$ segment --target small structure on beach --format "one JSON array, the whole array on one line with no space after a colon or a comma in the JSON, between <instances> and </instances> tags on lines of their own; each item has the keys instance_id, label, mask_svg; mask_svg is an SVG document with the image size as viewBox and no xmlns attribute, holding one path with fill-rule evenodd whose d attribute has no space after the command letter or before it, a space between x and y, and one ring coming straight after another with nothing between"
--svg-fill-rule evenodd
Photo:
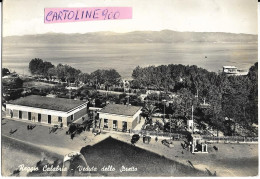
<instances>
[{"instance_id":1,"label":"small structure on beach","mask_svg":"<svg viewBox=\"0 0 260 179\"><path fill-rule=\"evenodd\" d=\"M237 67L233 66L223 66L223 73L230 74L235 74L239 71L237 71Z\"/></svg>"},{"instance_id":2,"label":"small structure on beach","mask_svg":"<svg viewBox=\"0 0 260 179\"><path fill-rule=\"evenodd\" d=\"M206 143L199 134L192 134L191 137L191 152L194 153L208 153L207 145Z\"/></svg>"},{"instance_id":3,"label":"small structure on beach","mask_svg":"<svg viewBox=\"0 0 260 179\"><path fill-rule=\"evenodd\" d=\"M235 66L223 66L223 71L222 72L228 75L247 75L248 73L249 72L244 70L240 70Z\"/></svg>"}]
</instances>

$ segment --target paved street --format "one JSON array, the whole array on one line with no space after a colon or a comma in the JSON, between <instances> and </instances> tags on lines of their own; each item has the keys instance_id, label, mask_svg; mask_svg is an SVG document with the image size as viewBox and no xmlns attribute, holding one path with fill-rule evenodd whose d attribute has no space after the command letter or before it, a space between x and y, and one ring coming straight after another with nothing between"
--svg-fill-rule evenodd
<instances>
[{"instance_id":1,"label":"paved street","mask_svg":"<svg viewBox=\"0 0 260 179\"><path fill-rule=\"evenodd\" d=\"M157 143L153 137L150 144L144 144L141 139L136 144L135 146L166 157L172 160L177 161L186 165L189 165L187 161L189 161L193 164L195 168L204 171L207 169L212 173L216 171L218 176L256 175L258 170L258 145L254 144L215 144L219 149L219 151L215 151L212 144L208 146L209 154L192 154L181 147L181 141L174 141L174 148L169 148L161 143L161 138ZM63 155L73 151L80 151L82 147L96 144L110 136L119 140L130 144L131 136L129 133L113 132L104 132L96 137L92 132L83 132L72 140L69 135L65 135L66 129L59 129L54 133L49 133L49 127L37 125L33 130L27 130L28 123L13 120L3 119L2 122L2 135L7 137L26 142L30 145L35 145L40 147L43 149ZM9 131L17 129L15 133L10 135Z\"/></svg>"}]
</instances>

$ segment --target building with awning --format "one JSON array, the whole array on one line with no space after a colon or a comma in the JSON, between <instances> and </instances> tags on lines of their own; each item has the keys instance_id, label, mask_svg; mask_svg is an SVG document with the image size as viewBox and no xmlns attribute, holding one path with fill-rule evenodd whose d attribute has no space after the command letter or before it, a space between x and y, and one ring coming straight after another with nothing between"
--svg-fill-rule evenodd
<instances>
[{"instance_id":1,"label":"building with awning","mask_svg":"<svg viewBox=\"0 0 260 179\"><path fill-rule=\"evenodd\" d=\"M6 117L20 120L46 124L53 125L58 125L67 126L74 121L79 119L83 117L87 114L87 103L89 102L83 101L70 99L60 98L51 98L43 96L33 95L29 95L31 96L24 97L11 101L6 104Z\"/></svg>"},{"instance_id":2,"label":"building with awning","mask_svg":"<svg viewBox=\"0 0 260 179\"><path fill-rule=\"evenodd\" d=\"M140 116L142 107L136 106L127 105L115 104L108 104L108 105L99 111L98 110L100 122L100 128L104 130L124 131L128 131L134 129L136 126L140 121Z\"/></svg>"}]
</instances>

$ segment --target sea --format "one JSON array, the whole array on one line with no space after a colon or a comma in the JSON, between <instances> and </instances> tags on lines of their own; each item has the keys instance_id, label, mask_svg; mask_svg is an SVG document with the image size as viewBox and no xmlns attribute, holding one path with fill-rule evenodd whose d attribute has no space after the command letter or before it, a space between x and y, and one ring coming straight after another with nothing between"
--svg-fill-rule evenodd
<instances>
[{"instance_id":1,"label":"sea","mask_svg":"<svg viewBox=\"0 0 260 179\"><path fill-rule=\"evenodd\" d=\"M28 43L24 44L15 43L11 44L3 44L2 51L2 66L7 68L20 74L30 75L29 68L28 70L30 59L39 58L45 61L48 61L55 65L60 64L67 64L86 73L90 73L98 69L116 69L124 79L130 79L134 68L138 66L142 67L172 64L196 65L209 71L217 72L222 69L223 66L235 66L242 70L248 70L254 63L258 61L258 47L257 43L201 43L197 42L191 43L106 43L66 44L45 44L40 42L37 44L32 44Z\"/></svg>"}]
</instances>

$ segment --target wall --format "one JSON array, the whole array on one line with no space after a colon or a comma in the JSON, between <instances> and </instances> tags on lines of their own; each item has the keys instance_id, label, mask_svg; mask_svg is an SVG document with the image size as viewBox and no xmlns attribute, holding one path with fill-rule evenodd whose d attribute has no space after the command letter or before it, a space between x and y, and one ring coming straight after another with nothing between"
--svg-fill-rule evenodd
<instances>
[{"instance_id":1,"label":"wall","mask_svg":"<svg viewBox=\"0 0 260 179\"><path fill-rule=\"evenodd\" d=\"M31 115L32 121L34 122L38 122L38 113L32 112Z\"/></svg>"},{"instance_id":2,"label":"wall","mask_svg":"<svg viewBox=\"0 0 260 179\"><path fill-rule=\"evenodd\" d=\"M78 119L87 114L87 107L84 108L74 114L74 120Z\"/></svg>"},{"instance_id":3,"label":"wall","mask_svg":"<svg viewBox=\"0 0 260 179\"><path fill-rule=\"evenodd\" d=\"M13 118L19 118L19 111L17 110L13 110Z\"/></svg>"},{"instance_id":4,"label":"wall","mask_svg":"<svg viewBox=\"0 0 260 179\"><path fill-rule=\"evenodd\" d=\"M134 129L136 126L138 122L139 116L138 116L133 120L132 124L132 128L130 129Z\"/></svg>"},{"instance_id":5,"label":"wall","mask_svg":"<svg viewBox=\"0 0 260 179\"><path fill-rule=\"evenodd\" d=\"M6 109L6 116L10 117L10 109Z\"/></svg>"},{"instance_id":6,"label":"wall","mask_svg":"<svg viewBox=\"0 0 260 179\"><path fill-rule=\"evenodd\" d=\"M22 111L22 119L28 120L28 112L26 111Z\"/></svg>"},{"instance_id":7,"label":"wall","mask_svg":"<svg viewBox=\"0 0 260 179\"><path fill-rule=\"evenodd\" d=\"M46 114L42 114L41 117L41 122L44 123L48 124L48 115Z\"/></svg>"},{"instance_id":8,"label":"wall","mask_svg":"<svg viewBox=\"0 0 260 179\"><path fill-rule=\"evenodd\" d=\"M122 121L118 121L118 130L121 131L122 131L123 127L123 125Z\"/></svg>"},{"instance_id":9,"label":"wall","mask_svg":"<svg viewBox=\"0 0 260 179\"><path fill-rule=\"evenodd\" d=\"M104 125L104 119L108 119L108 128L105 129L109 130L113 130L113 120L117 120L118 131L122 131L123 127L123 121L127 122L127 130L132 129L135 127L136 127L139 117L139 115L134 115L135 119L133 119L133 117L128 116L116 115L100 113L99 116L99 117L101 120L101 124L100 128L103 129Z\"/></svg>"},{"instance_id":10,"label":"wall","mask_svg":"<svg viewBox=\"0 0 260 179\"><path fill-rule=\"evenodd\" d=\"M99 118L106 119L111 119L119 121L123 121L130 122L134 119L130 116L116 115L115 115L104 113L99 113Z\"/></svg>"},{"instance_id":11,"label":"wall","mask_svg":"<svg viewBox=\"0 0 260 179\"><path fill-rule=\"evenodd\" d=\"M74 116L74 120L78 119L82 117L87 114L87 106L84 106L84 108L73 111L70 112L70 113L59 111L51 111L50 113L50 110L41 109L30 107L23 106L13 105L8 104L6 110L6 115L7 117L11 117L10 112L10 110L13 110L13 118L19 119L19 111L22 111L22 120L28 120L28 111L31 112L31 116L32 122L38 122L38 114L41 114L41 123L48 124L48 115L51 115L51 125L60 125L60 122L58 122L58 118L59 116L63 118L62 119L63 126L67 126L67 121L70 122L70 117L72 113Z\"/></svg>"}]
</instances>

